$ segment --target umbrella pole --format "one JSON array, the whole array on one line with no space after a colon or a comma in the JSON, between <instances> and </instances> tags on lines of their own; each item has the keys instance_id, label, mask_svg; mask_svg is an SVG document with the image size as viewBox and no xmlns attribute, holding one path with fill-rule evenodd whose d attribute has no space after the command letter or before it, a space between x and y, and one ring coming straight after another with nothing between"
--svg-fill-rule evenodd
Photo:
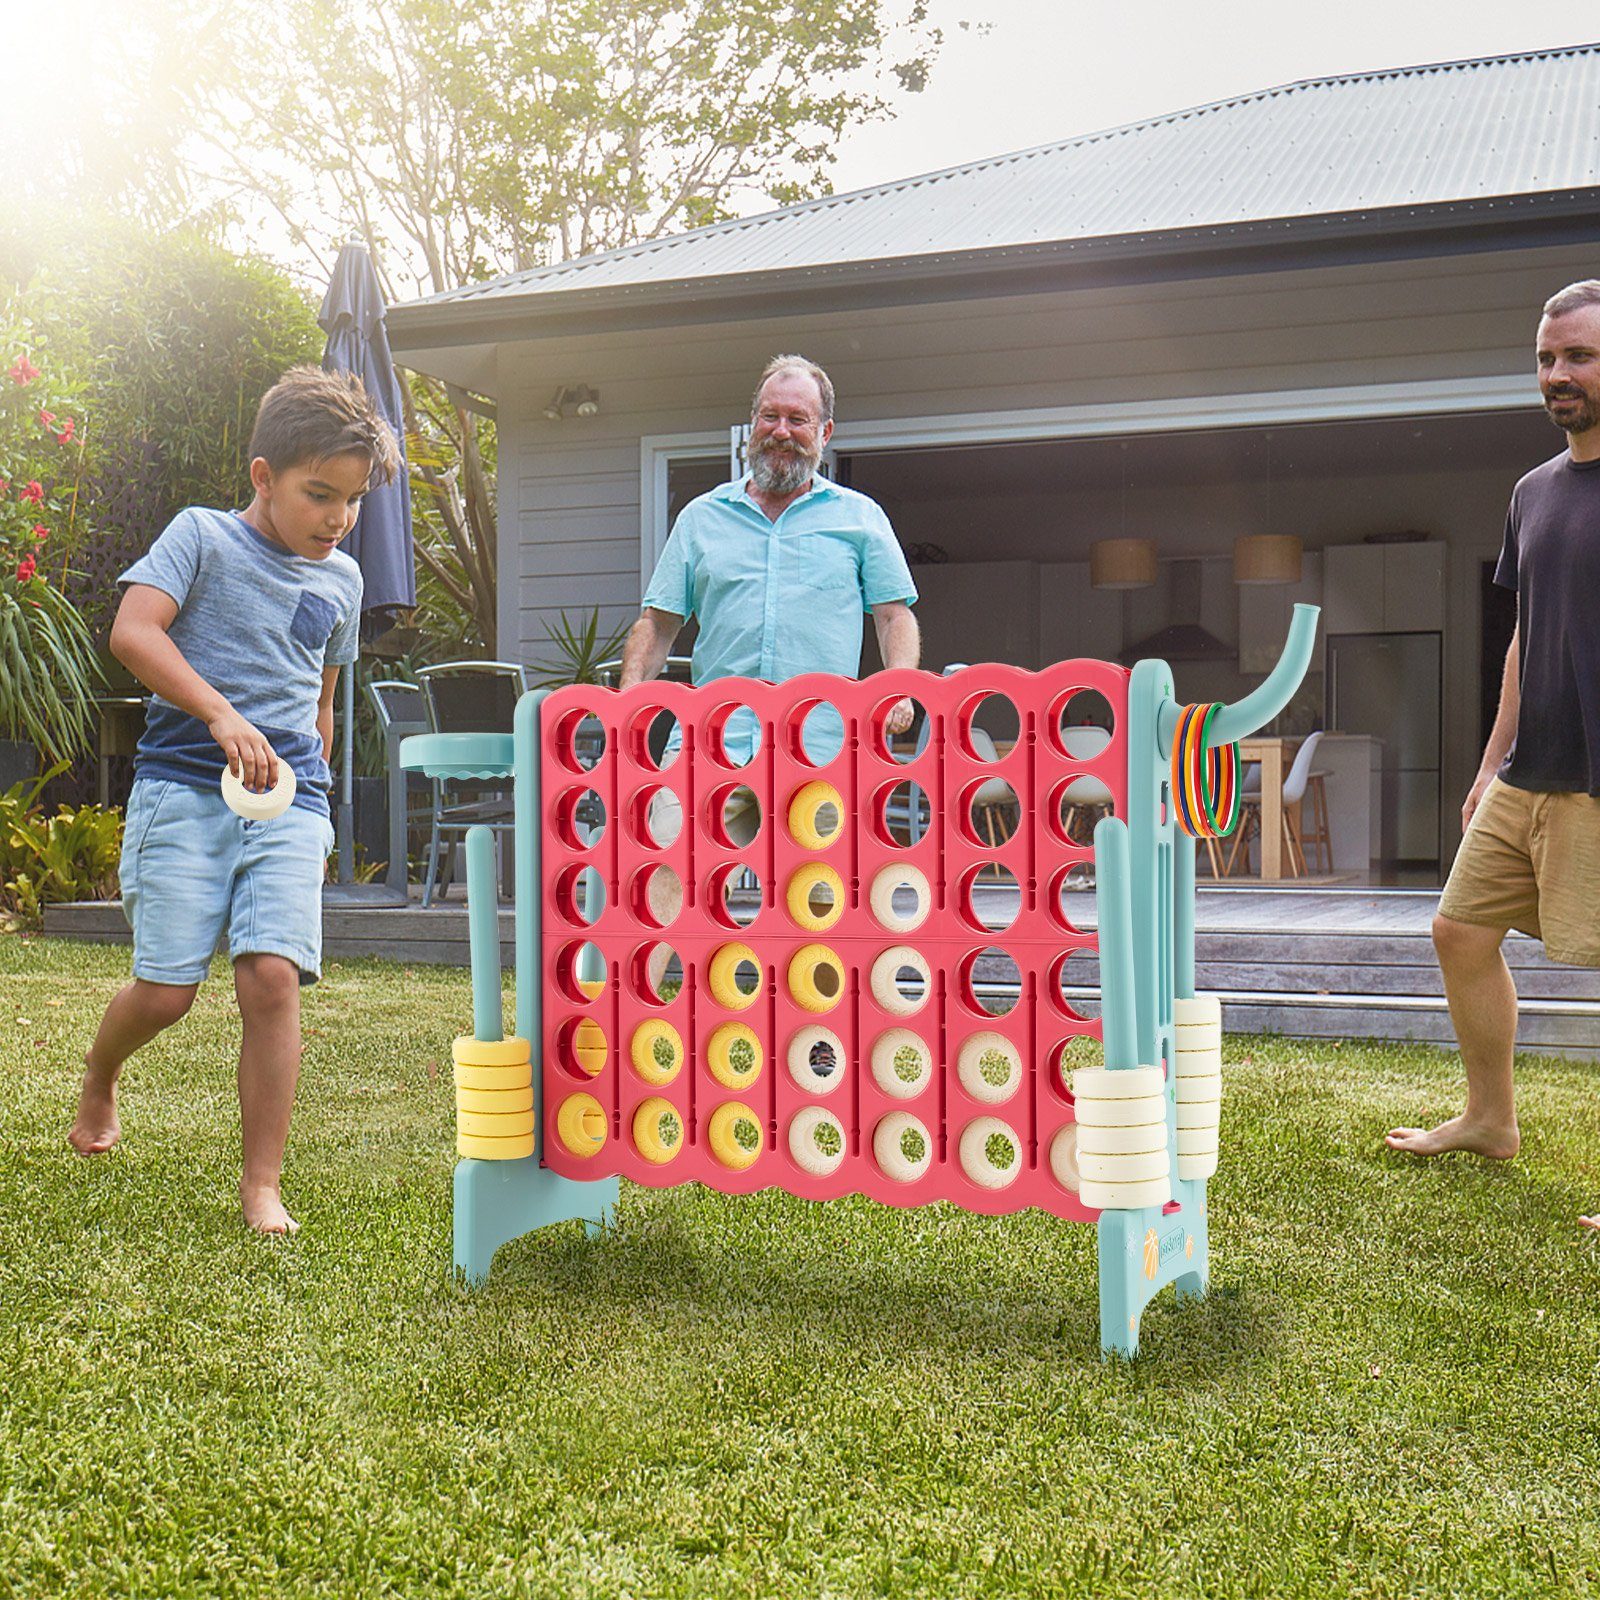
<instances>
[{"instance_id":1,"label":"umbrella pole","mask_svg":"<svg viewBox=\"0 0 1600 1600\"><path fill-rule=\"evenodd\" d=\"M356 666L353 662L346 665L343 675L343 759L337 827L337 844L339 857L338 882L342 884L354 883L353 795L355 682Z\"/></svg>"}]
</instances>

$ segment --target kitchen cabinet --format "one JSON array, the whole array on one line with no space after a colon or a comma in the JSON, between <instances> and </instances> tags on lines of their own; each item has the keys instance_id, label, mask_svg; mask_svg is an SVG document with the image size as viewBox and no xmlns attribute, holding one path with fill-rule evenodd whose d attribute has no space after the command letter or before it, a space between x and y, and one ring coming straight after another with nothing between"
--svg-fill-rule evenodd
<instances>
[{"instance_id":1,"label":"kitchen cabinet","mask_svg":"<svg viewBox=\"0 0 1600 1600\"><path fill-rule=\"evenodd\" d=\"M1324 631L1328 634L1437 631L1444 629L1446 544L1431 540L1406 543L1335 545L1324 548Z\"/></svg>"},{"instance_id":2,"label":"kitchen cabinet","mask_svg":"<svg viewBox=\"0 0 1600 1600\"><path fill-rule=\"evenodd\" d=\"M1236 585L1239 620L1239 671L1245 674L1267 674L1278 663L1295 603L1323 605L1323 562L1321 552L1308 552L1303 556L1301 581L1296 584ZM1324 637L1327 631L1326 615L1320 620L1309 672L1321 673L1324 663Z\"/></svg>"}]
</instances>

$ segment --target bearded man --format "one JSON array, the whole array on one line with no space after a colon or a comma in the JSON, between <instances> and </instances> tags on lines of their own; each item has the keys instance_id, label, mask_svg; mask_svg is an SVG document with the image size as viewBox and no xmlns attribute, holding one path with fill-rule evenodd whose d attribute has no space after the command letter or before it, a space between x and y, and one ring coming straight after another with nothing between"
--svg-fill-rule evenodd
<instances>
[{"instance_id":1,"label":"bearded man","mask_svg":"<svg viewBox=\"0 0 1600 1600\"><path fill-rule=\"evenodd\" d=\"M1567 450L1522 478L1513 491L1495 581L1518 595L1518 623L1505 663L1498 714L1476 778L1462 808L1464 836L1432 928L1467 1080L1464 1112L1432 1129L1395 1128L1388 1145L1425 1156L1461 1149L1496 1160L1513 1157L1520 1142L1512 1087L1517 995L1500 947L1510 927L1541 939L1552 961L1600 967L1600 603L1600 279L1565 287L1545 304L1536 339L1536 364L1548 417L1567 434Z\"/></svg>"},{"instance_id":2,"label":"bearded man","mask_svg":"<svg viewBox=\"0 0 1600 1600\"><path fill-rule=\"evenodd\" d=\"M777 682L812 671L858 677L865 612L872 615L883 662L887 668L916 667L920 651L919 629L910 609L918 593L888 518L870 498L816 475L833 430L834 387L823 369L800 355L774 357L761 374L752 402L747 474L695 499L680 513L647 588L641 616L626 641L621 676L622 689L658 675L686 618L699 618L691 674L696 685L735 675ZM834 759L843 745L843 725L836 711L826 706L808 716L804 731L805 753L819 766ZM753 713L744 711L729 720L721 738L730 760L747 763L760 745L760 731ZM886 723L890 734L905 732L913 717L912 701L898 700ZM651 827L659 840L673 824L652 814ZM741 822L728 816L729 831L740 844Z\"/></svg>"}]
</instances>

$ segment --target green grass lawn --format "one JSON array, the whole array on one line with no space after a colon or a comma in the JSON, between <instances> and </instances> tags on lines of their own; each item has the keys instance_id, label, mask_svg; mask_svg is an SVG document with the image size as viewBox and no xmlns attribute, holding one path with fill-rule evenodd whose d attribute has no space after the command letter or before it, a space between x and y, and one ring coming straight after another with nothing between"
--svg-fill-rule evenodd
<instances>
[{"instance_id":1,"label":"green grass lawn","mask_svg":"<svg viewBox=\"0 0 1600 1600\"><path fill-rule=\"evenodd\" d=\"M1093 1230L1032 1214L990 1221L940 1206L921 1211L623 1187L619 1230L590 1243L575 1222L506 1247L486 1288L468 1294L450 1280L451 1040L471 1014L464 971L339 962L306 1000L307 1053L285 1189L304 1231L289 1243L251 1238L237 1219L236 1014L224 979L129 1069L119 1151L83 1162L63 1145L88 1032L126 972L126 950L0 937L8 1019L0 1060L0 1595L1082 1596L1543 1596L1600 1593L1600 1430L1595 1423L1600 1258L1573 1218L1600 1199L1600 1104L1593 1067L1528 1059L1521 1068L1526 1153L1510 1166L1408 1162L1380 1151L1383 1129L1453 1108L1458 1066L1433 1051L1232 1039L1223 1168L1212 1187L1213 1294L1180 1310L1166 1291L1146 1313L1139 1361L1106 1366L1098 1354Z\"/></svg>"}]
</instances>

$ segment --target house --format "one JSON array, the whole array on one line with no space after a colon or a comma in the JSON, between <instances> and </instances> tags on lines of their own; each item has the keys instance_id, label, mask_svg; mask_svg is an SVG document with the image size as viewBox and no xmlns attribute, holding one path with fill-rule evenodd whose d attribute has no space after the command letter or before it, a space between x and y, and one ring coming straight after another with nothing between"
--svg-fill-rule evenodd
<instances>
[{"instance_id":1,"label":"house","mask_svg":"<svg viewBox=\"0 0 1600 1600\"><path fill-rule=\"evenodd\" d=\"M1488 582L1513 481L1562 446L1539 407L1531 346L1540 303L1564 283L1600 274L1600 45L1308 81L491 281L392 309L388 327L397 358L492 403L500 427L500 654L533 660L558 610L598 606L611 624L631 616L677 508L727 476L755 373L774 352L801 351L829 368L840 395L832 470L885 505L915 565L928 664L988 658L1032 666L1070 654L1116 657L1176 623L1195 646L1170 655L1185 699L1230 699L1261 677L1295 598L1321 602L1327 634L1352 636L1335 702L1324 649L1284 731L1301 732L1332 713L1358 759L1340 814L1371 798L1370 854L1419 883L1437 882L1459 839L1457 805L1478 763L1514 613ZM1236 584L1235 540L1269 532L1300 541L1299 582ZM1091 585L1091 547L1110 538L1155 541L1156 581L1130 590ZM1385 721L1384 670L1402 675L1408 722Z\"/></svg>"}]
</instances>

